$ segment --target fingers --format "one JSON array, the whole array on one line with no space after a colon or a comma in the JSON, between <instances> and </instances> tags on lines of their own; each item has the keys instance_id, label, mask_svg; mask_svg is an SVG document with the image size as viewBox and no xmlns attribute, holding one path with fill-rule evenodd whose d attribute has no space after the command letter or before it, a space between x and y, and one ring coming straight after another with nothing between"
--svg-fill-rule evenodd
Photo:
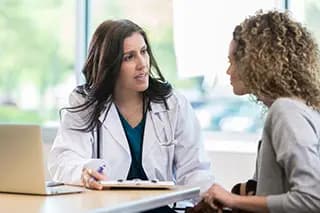
<instances>
[{"instance_id":1,"label":"fingers","mask_svg":"<svg viewBox=\"0 0 320 213\"><path fill-rule=\"evenodd\" d=\"M224 207L233 208L234 204L234 199L235 201L234 195L227 191L222 187L216 184L212 185L209 190L204 194L203 198L205 202L209 204L212 208L217 209L221 209Z\"/></svg>"},{"instance_id":2,"label":"fingers","mask_svg":"<svg viewBox=\"0 0 320 213\"><path fill-rule=\"evenodd\" d=\"M218 209L218 206L215 205L214 198L211 194L207 192L207 194L206 192L203 196L203 201L213 209L216 210Z\"/></svg>"},{"instance_id":3,"label":"fingers","mask_svg":"<svg viewBox=\"0 0 320 213\"><path fill-rule=\"evenodd\" d=\"M106 177L103 175L97 172L87 168L84 168L82 174L81 179L83 183L83 184L86 188L95 189L101 190L103 187L98 181L99 180L104 180Z\"/></svg>"},{"instance_id":4,"label":"fingers","mask_svg":"<svg viewBox=\"0 0 320 213\"><path fill-rule=\"evenodd\" d=\"M203 199L212 209L217 210L221 209L225 206L220 202L220 196L219 198L220 191L219 191L221 187L219 185L215 184L213 185L212 185L208 191L203 195Z\"/></svg>"},{"instance_id":5,"label":"fingers","mask_svg":"<svg viewBox=\"0 0 320 213\"><path fill-rule=\"evenodd\" d=\"M97 180L106 180L107 179L106 176L94 170L88 169L89 174Z\"/></svg>"}]
</instances>

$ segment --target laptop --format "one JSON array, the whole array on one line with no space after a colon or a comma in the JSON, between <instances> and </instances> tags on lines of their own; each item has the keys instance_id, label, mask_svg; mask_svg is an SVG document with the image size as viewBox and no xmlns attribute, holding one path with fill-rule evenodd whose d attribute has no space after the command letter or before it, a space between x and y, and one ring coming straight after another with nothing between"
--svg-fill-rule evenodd
<instances>
[{"instance_id":1,"label":"laptop","mask_svg":"<svg viewBox=\"0 0 320 213\"><path fill-rule=\"evenodd\" d=\"M84 188L60 184L53 184L47 185L45 179L45 172L41 132L40 126L36 125L32 125L0 124L0 192L31 194L44 195L52 195L72 193L78 193L84 191Z\"/></svg>"}]
</instances>

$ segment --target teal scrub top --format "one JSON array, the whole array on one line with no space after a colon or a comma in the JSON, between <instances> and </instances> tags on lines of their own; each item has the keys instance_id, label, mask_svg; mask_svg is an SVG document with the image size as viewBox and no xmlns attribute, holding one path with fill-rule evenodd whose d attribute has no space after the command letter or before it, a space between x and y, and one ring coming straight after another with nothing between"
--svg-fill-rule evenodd
<instances>
[{"instance_id":1,"label":"teal scrub top","mask_svg":"<svg viewBox=\"0 0 320 213\"><path fill-rule=\"evenodd\" d=\"M146 112L143 117L143 118L137 126L133 128L121 114L118 109L118 113L124 130L129 144L132 160L131 164L127 178L127 180L137 179L146 180L148 179L142 166L142 151L143 139L145 124L146 116Z\"/></svg>"}]
</instances>

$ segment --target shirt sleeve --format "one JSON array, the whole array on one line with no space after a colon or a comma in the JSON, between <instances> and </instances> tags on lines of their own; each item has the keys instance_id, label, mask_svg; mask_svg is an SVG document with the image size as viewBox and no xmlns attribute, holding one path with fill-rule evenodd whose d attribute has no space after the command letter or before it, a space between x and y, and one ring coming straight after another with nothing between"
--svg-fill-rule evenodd
<instances>
[{"instance_id":1,"label":"shirt sleeve","mask_svg":"<svg viewBox=\"0 0 320 213\"><path fill-rule=\"evenodd\" d=\"M81 184L81 176L83 167L91 161L92 153L92 148L93 138L91 132L83 132L71 129L74 128L80 128L83 121L77 113L73 113L66 111L63 115L60 126L58 130L57 135L54 142L48 157L48 167L51 177L56 181L68 183L73 184ZM70 100L71 104L75 104L71 102L73 102L75 98L75 94L71 94Z\"/></svg>"},{"instance_id":2,"label":"shirt sleeve","mask_svg":"<svg viewBox=\"0 0 320 213\"><path fill-rule=\"evenodd\" d=\"M271 118L272 124L270 128L272 143L276 156L277 163L283 168L284 174L289 184L289 190L287 193L278 195L271 195L267 197L267 202L270 212L288 212L292 213L311 212L320 212L320 166L319 139L314 124L310 118L311 118L305 111L301 110L282 109L281 111L273 110Z\"/></svg>"}]
</instances>

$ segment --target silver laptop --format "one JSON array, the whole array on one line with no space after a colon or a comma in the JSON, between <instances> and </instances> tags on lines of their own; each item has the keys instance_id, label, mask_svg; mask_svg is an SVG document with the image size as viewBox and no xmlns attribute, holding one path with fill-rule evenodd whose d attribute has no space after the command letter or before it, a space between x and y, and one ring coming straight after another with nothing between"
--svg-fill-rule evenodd
<instances>
[{"instance_id":1,"label":"silver laptop","mask_svg":"<svg viewBox=\"0 0 320 213\"><path fill-rule=\"evenodd\" d=\"M34 125L12 125L0 124L0 192L48 195L52 195L83 192L83 188L70 186L59 184L53 184L47 185L45 179L45 170L43 156L43 152L41 136L41 130L40 126Z\"/></svg>"}]
</instances>

